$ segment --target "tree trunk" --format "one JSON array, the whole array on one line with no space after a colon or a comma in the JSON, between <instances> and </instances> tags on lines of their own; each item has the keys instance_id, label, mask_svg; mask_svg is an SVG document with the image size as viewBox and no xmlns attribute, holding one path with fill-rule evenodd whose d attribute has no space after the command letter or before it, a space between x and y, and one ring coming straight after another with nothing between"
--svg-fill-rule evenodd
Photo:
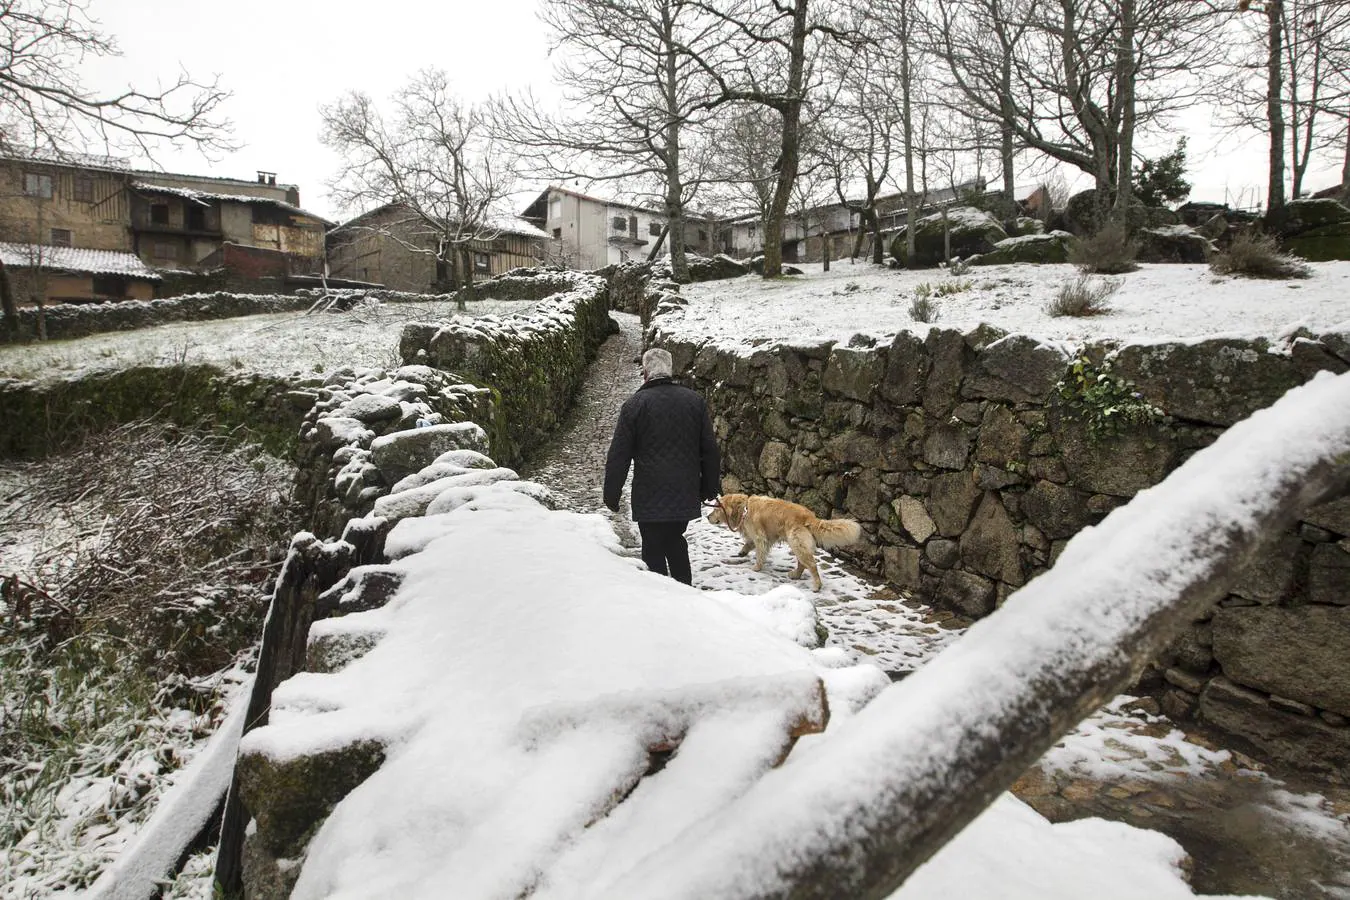
<instances>
[{"instance_id":1,"label":"tree trunk","mask_svg":"<svg viewBox=\"0 0 1350 900\"><path fill-rule=\"evenodd\" d=\"M668 224L672 278L678 284L688 283L690 279L685 244L685 220L683 208L683 183L680 170L681 160L681 120L669 112L665 127L665 151L664 155L666 191L665 202ZM664 89L666 93L666 110L679 109L678 95L679 75L676 52L665 52L664 57ZM668 6L662 6L661 13L663 20L663 46L668 49L678 44Z\"/></svg>"},{"instance_id":2,"label":"tree trunk","mask_svg":"<svg viewBox=\"0 0 1350 900\"><path fill-rule=\"evenodd\" d=\"M1341 202L1350 205L1350 112L1347 117L1344 160L1341 175Z\"/></svg>"},{"instance_id":3,"label":"tree trunk","mask_svg":"<svg viewBox=\"0 0 1350 900\"><path fill-rule=\"evenodd\" d=\"M13 294L13 288L9 275L9 270L0 261L0 313L2 317L0 321L0 330L12 338L17 338L20 330L16 301ZM1346 164L1350 165L1350 155L1348 155Z\"/></svg>"},{"instance_id":4,"label":"tree trunk","mask_svg":"<svg viewBox=\"0 0 1350 900\"><path fill-rule=\"evenodd\" d=\"M908 0L903 0L900 7L901 21L901 62L902 124L906 173L906 268L916 268L916 244L915 227L917 218L915 206L913 117L912 112L912 76L908 46L909 29Z\"/></svg>"},{"instance_id":5,"label":"tree trunk","mask_svg":"<svg viewBox=\"0 0 1350 900\"><path fill-rule=\"evenodd\" d=\"M823 271L827 273L830 269L831 257L831 243L830 236L823 228L821 232L822 248L822 259Z\"/></svg>"},{"instance_id":6,"label":"tree trunk","mask_svg":"<svg viewBox=\"0 0 1350 900\"><path fill-rule=\"evenodd\" d=\"M1128 211L1132 200L1133 178L1132 164L1133 142L1136 115L1135 104L1135 54L1134 45L1137 13L1135 0L1120 0L1120 30L1116 62L1116 76L1119 93L1120 115L1120 126L1117 151L1115 208L1118 224L1128 231L1129 227Z\"/></svg>"},{"instance_id":7,"label":"tree trunk","mask_svg":"<svg viewBox=\"0 0 1350 900\"><path fill-rule=\"evenodd\" d=\"M1282 103L1283 85L1282 49L1283 31L1283 0L1267 0L1266 9L1268 20L1268 79L1267 114L1270 131L1269 140L1269 162L1267 207L1265 221L1267 229L1277 231L1282 228L1286 216L1285 205L1283 149L1284 145L1284 124Z\"/></svg>"},{"instance_id":8,"label":"tree trunk","mask_svg":"<svg viewBox=\"0 0 1350 900\"><path fill-rule=\"evenodd\" d=\"M776 106L782 118L781 142L773 195L765 221L763 276L767 278L782 276L782 247L787 209L796 179L800 153L800 119L805 79L805 50L807 31L808 0L795 0L793 7L793 22L789 53L789 72L785 96Z\"/></svg>"},{"instance_id":9,"label":"tree trunk","mask_svg":"<svg viewBox=\"0 0 1350 900\"><path fill-rule=\"evenodd\" d=\"M881 229L880 218L875 208L872 208L869 223L873 237L872 260L877 265L881 265L884 260L884 250Z\"/></svg>"}]
</instances>

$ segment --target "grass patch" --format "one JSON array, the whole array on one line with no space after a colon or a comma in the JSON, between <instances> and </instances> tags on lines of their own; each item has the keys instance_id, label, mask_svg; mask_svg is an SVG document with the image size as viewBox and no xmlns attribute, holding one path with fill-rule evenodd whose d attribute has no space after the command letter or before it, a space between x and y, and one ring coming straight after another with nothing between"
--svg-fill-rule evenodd
<instances>
[{"instance_id":1,"label":"grass patch","mask_svg":"<svg viewBox=\"0 0 1350 900\"><path fill-rule=\"evenodd\" d=\"M1304 261L1282 252L1274 237L1257 232L1249 231L1236 235L1228 249L1215 255L1210 264L1211 269L1215 274L1267 279L1303 279L1311 276L1311 269Z\"/></svg>"},{"instance_id":2,"label":"grass patch","mask_svg":"<svg viewBox=\"0 0 1350 900\"><path fill-rule=\"evenodd\" d=\"M1061 286L1055 296L1045 307L1046 313L1052 317L1088 317L1107 314L1112 310L1106 300L1120 288L1121 281L1093 279L1090 275L1083 274Z\"/></svg>"},{"instance_id":3,"label":"grass patch","mask_svg":"<svg viewBox=\"0 0 1350 900\"><path fill-rule=\"evenodd\" d=\"M292 470L254 449L232 447L228 438L187 432L160 422L139 422L89 437L77 450L1 472L0 500L0 667L0 844L15 850L0 856L0 883L22 884L32 897L87 887L122 847L129 824L145 821L165 786L164 775L183 765L182 751L212 732L225 713L226 692L237 683L238 665L258 640L267 594L289 534Z\"/></svg>"}]
</instances>

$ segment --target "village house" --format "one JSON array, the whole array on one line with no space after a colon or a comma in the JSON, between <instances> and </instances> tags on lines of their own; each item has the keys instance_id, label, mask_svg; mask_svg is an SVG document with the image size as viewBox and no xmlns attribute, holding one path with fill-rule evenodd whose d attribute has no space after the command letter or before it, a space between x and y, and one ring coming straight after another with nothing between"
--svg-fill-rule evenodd
<instances>
[{"instance_id":1,"label":"village house","mask_svg":"<svg viewBox=\"0 0 1350 900\"><path fill-rule=\"evenodd\" d=\"M784 224L782 259L786 262L821 262L827 240L831 259L849 258L857 245L860 258L871 255L872 238L857 207L861 201L852 201L847 204L837 202L812 207L803 211L790 211ZM763 253L763 222L759 213L751 213L726 220L723 252L736 258L754 257ZM926 215L944 206L957 202L972 192L984 192L986 184L983 178L968 181L953 187L930 190L920 196L919 215ZM906 218L906 195L901 192L879 195L875 201L883 236L904 225Z\"/></svg>"},{"instance_id":2,"label":"village house","mask_svg":"<svg viewBox=\"0 0 1350 900\"><path fill-rule=\"evenodd\" d=\"M451 265L437 252L442 230L429 227L417 216L399 204L389 204L350 219L328 234L329 277L382 286L394 290L422 293L441 293L454 289ZM470 281L486 279L520 266L535 266L545 259L548 235L523 219L494 220L477 232L482 237L467 242Z\"/></svg>"},{"instance_id":3,"label":"village house","mask_svg":"<svg viewBox=\"0 0 1350 900\"><path fill-rule=\"evenodd\" d=\"M298 187L277 183L273 173L260 172L254 181L135 170L112 158L82 157L57 160L6 156L0 160L0 255L13 284L22 283L25 289L14 291L17 302L84 302L145 298L146 293L163 295L168 284L187 290L214 287L284 289L289 279L321 273L324 259L324 233L331 223L300 208Z\"/></svg>"},{"instance_id":4,"label":"village house","mask_svg":"<svg viewBox=\"0 0 1350 900\"><path fill-rule=\"evenodd\" d=\"M549 238L548 261L579 270L592 270L615 264L648 259L657 243L655 259L668 255L669 247L665 239L668 220L664 210L599 198L554 185L542 192L522 213L522 217L544 231ZM688 251L709 255L719 250L715 244L716 220L702 215L686 216L684 245Z\"/></svg>"}]
</instances>

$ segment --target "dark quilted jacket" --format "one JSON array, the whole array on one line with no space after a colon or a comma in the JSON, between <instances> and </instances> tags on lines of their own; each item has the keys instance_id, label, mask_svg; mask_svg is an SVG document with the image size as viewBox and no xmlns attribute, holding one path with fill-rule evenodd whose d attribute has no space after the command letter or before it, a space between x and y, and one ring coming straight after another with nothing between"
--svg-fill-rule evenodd
<instances>
[{"instance_id":1,"label":"dark quilted jacket","mask_svg":"<svg viewBox=\"0 0 1350 900\"><path fill-rule=\"evenodd\" d=\"M629 466L633 462L632 517L634 521L687 521L700 517L700 499L710 499L720 494L720 458L706 404L699 394L666 378L649 380L623 404L607 456L603 491L604 503L616 511Z\"/></svg>"}]
</instances>

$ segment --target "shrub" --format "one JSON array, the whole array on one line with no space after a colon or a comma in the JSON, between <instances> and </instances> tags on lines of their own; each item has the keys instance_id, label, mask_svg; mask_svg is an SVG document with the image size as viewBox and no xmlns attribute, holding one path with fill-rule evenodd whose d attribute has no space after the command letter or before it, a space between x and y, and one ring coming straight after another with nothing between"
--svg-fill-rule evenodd
<instances>
[{"instance_id":1,"label":"shrub","mask_svg":"<svg viewBox=\"0 0 1350 900\"><path fill-rule=\"evenodd\" d=\"M1057 383L1057 393L1064 413L1069 417L1083 422L1091 441L1118 436L1131 429L1166 423L1171 420L1164 411L1147 400L1125 379L1113 373L1109 360L1095 366L1088 358L1079 356L1071 363L1069 376Z\"/></svg>"},{"instance_id":2,"label":"shrub","mask_svg":"<svg viewBox=\"0 0 1350 900\"><path fill-rule=\"evenodd\" d=\"M1052 317L1072 316L1083 317L1107 314L1112 310L1105 300L1119 289L1121 281L1103 280L1097 281L1084 274L1062 285L1053 299L1047 304L1045 311Z\"/></svg>"},{"instance_id":3,"label":"shrub","mask_svg":"<svg viewBox=\"0 0 1350 900\"><path fill-rule=\"evenodd\" d=\"M1283 253L1272 236L1256 232L1244 232L1235 236L1229 248L1215 255L1210 264L1211 270L1217 274L1232 275L1255 278L1280 279L1308 278L1312 273L1310 267L1300 259Z\"/></svg>"},{"instance_id":4,"label":"shrub","mask_svg":"<svg viewBox=\"0 0 1350 900\"><path fill-rule=\"evenodd\" d=\"M911 303L910 310L911 318L916 321L930 324L936 322L939 317L938 307L931 297L931 290L920 290L929 286L925 284L916 288L915 296Z\"/></svg>"},{"instance_id":5,"label":"shrub","mask_svg":"<svg viewBox=\"0 0 1350 900\"><path fill-rule=\"evenodd\" d=\"M1136 260L1139 250L1139 241L1130 238L1123 227L1117 224L1107 224L1092 235L1074 242L1069 251L1069 262L1087 274L1119 274L1133 271L1138 268Z\"/></svg>"}]
</instances>

